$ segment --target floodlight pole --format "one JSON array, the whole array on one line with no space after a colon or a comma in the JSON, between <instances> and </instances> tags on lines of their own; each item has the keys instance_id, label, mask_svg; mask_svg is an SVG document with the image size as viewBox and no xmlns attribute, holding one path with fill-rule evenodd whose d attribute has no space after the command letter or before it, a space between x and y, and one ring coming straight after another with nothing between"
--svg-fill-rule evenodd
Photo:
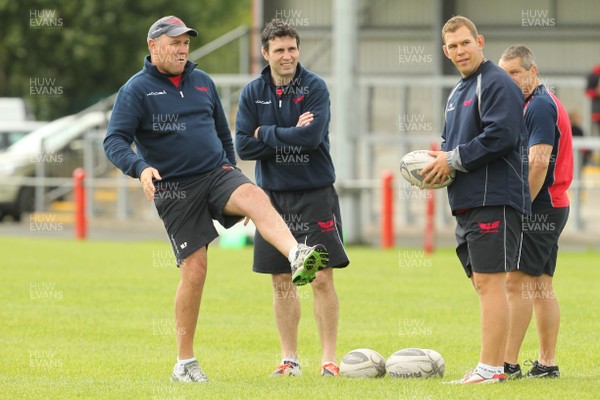
<instances>
[{"instance_id":1,"label":"floodlight pole","mask_svg":"<svg viewBox=\"0 0 600 400\"><path fill-rule=\"evenodd\" d=\"M340 186L340 199L344 232L344 241L351 243L356 243L360 241L360 229L358 192L353 189L344 189L344 183L356 179L356 152L355 145L358 134L357 130L358 124L357 118L358 110L357 55L358 41L358 13L357 0L333 0L333 43L334 47L333 58L333 87L332 110L334 131L332 148L335 162L337 179Z\"/></svg>"}]
</instances>

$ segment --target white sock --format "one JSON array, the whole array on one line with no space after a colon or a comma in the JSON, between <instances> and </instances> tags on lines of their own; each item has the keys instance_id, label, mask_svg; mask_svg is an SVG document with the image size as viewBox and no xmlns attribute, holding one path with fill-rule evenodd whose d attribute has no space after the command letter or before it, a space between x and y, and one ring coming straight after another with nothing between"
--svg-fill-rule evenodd
<instances>
[{"instance_id":1,"label":"white sock","mask_svg":"<svg viewBox=\"0 0 600 400\"><path fill-rule=\"evenodd\" d=\"M480 375L485 378L491 378L495 375L504 373L504 366L491 366L480 362L477 366L475 371Z\"/></svg>"},{"instance_id":2,"label":"white sock","mask_svg":"<svg viewBox=\"0 0 600 400\"><path fill-rule=\"evenodd\" d=\"M298 365L299 365L299 363L297 359L285 358L283 358L281 363L282 365L288 363L288 362L292 362Z\"/></svg>"},{"instance_id":3,"label":"white sock","mask_svg":"<svg viewBox=\"0 0 600 400\"><path fill-rule=\"evenodd\" d=\"M177 371L182 372L185 364L196 360L195 357L191 357L193 358L180 360L178 357L175 367Z\"/></svg>"},{"instance_id":4,"label":"white sock","mask_svg":"<svg viewBox=\"0 0 600 400\"><path fill-rule=\"evenodd\" d=\"M292 264L296 257L298 249L298 245L295 245L290 251L288 257L288 261L289 259L290 264Z\"/></svg>"}]
</instances>

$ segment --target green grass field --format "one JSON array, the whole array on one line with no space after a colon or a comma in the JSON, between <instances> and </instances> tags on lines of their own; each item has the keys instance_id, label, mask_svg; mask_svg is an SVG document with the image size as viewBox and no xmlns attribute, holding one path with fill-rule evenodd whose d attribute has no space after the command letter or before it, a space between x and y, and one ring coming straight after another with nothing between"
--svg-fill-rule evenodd
<instances>
[{"instance_id":1,"label":"green grass field","mask_svg":"<svg viewBox=\"0 0 600 400\"><path fill-rule=\"evenodd\" d=\"M561 380L517 381L499 385L460 386L441 383L458 378L475 365L479 351L479 303L452 250L440 250L431 257L412 249L383 250L350 247L351 267L335 274L340 306L338 360L350 350L361 347L373 348L385 356L405 347L432 348L443 354L446 364L445 378L429 380L322 378L318 375L320 347L312 312L312 293L308 287L299 290L303 311L299 340L304 376L292 379L270 379L268 375L280 359L278 339L273 319L270 278L250 272L252 249L226 250L213 245L209 252L209 268L196 339L196 355L211 382L206 385L171 384L168 380L176 357L173 321L173 299L178 277L167 242L95 242L5 237L0 240L1 279L0 368L0 398L15 399L234 399L592 399L600 397L600 313L599 308L600 254L591 252L561 252L555 286L563 313L558 350ZM537 346L534 328L529 330L520 359L535 359Z\"/></svg>"}]
</instances>

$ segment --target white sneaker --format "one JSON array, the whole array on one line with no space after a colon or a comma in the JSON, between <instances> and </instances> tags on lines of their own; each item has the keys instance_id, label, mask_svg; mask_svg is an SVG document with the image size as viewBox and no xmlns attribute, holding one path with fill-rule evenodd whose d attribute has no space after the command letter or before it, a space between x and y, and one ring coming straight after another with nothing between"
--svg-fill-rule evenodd
<instances>
[{"instance_id":1,"label":"white sneaker","mask_svg":"<svg viewBox=\"0 0 600 400\"><path fill-rule=\"evenodd\" d=\"M468 371L462 379L452 381L447 383L454 384L464 384L495 383L506 382L506 375L503 373L494 375L490 378L486 378L481 375L472 369L471 371Z\"/></svg>"},{"instance_id":2,"label":"white sneaker","mask_svg":"<svg viewBox=\"0 0 600 400\"><path fill-rule=\"evenodd\" d=\"M177 363L175 366L171 377L171 381L176 382L193 382L204 383L209 381L206 376L200 367L198 361L194 360L185 364L182 370L179 369Z\"/></svg>"},{"instance_id":3,"label":"white sneaker","mask_svg":"<svg viewBox=\"0 0 600 400\"><path fill-rule=\"evenodd\" d=\"M302 376L302 372L298 363L291 361L282 364L278 366L274 372L270 374L270 377L297 376Z\"/></svg>"}]
</instances>

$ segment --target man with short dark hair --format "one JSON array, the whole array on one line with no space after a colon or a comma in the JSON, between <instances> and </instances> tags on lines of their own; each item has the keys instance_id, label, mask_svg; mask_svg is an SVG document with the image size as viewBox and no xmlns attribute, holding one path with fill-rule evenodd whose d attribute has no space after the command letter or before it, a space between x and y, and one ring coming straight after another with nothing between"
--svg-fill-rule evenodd
<instances>
[{"instance_id":1,"label":"man with short dark hair","mask_svg":"<svg viewBox=\"0 0 600 400\"><path fill-rule=\"evenodd\" d=\"M481 313L481 349L479 361L476 368L454 383L467 384L503 382L506 378L504 371L504 356L509 326L509 305L507 299L506 276L508 271L516 269L519 264L523 215L531 212L526 169L523 160L523 147L526 142L526 131L522 115L523 97L519 89L505 72L483 56L484 37L478 34L473 22L462 16L455 16L446 22L442 30L443 52L455 65L462 78L449 95L445 110L445 123L442 136L442 151L429 153L437 158L422 170L426 183L443 182L454 169L456 175L454 181L447 189L451 210L456 219L457 254L479 297Z\"/></svg>"},{"instance_id":2,"label":"man with short dark hair","mask_svg":"<svg viewBox=\"0 0 600 400\"><path fill-rule=\"evenodd\" d=\"M524 113L528 133L529 159L529 184L532 201L532 214L523 221L523 248L519 268L508 273L507 279L508 297L511 310L511 321L505 357L505 372L509 378L521 378L522 374L518 359L520 349L532 316L532 311L535 310L537 331L540 343L539 357L525 376L529 378L556 378L560 376L555 356L560 320L559 306L552 283L557 261L558 241L568 218L570 201L566 192L573 178L573 155L571 126L568 114L557 97L541 82L533 53L525 45L515 45L506 49L500 58L499 66L509 74L521 89L525 98Z\"/></svg>"},{"instance_id":3,"label":"man with short dark hair","mask_svg":"<svg viewBox=\"0 0 600 400\"><path fill-rule=\"evenodd\" d=\"M157 20L149 29L147 42L150 56L146 57L143 70L134 75L120 90L116 99L104 142L105 151L109 159L127 175L139 179L148 200L153 200L168 234L180 272L180 280L175 299L175 317L178 357L171 379L180 382L207 382L206 378L194 356L193 343L203 289L207 271L207 252L209 243L218 236L213 220L228 228L245 216L252 220L265 239L276 248L289 263L294 274L303 279L314 275L316 268L327 264L327 252L323 245L309 246L298 244L265 194L237 169L232 138L216 87L211 78L188 60L190 36L197 36L197 31L186 26L178 17L168 16ZM134 152L130 146L135 141L138 152Z\"/></svg>"},{"instance_id":4,"label":"man with short dark hair","mask_svg":"<svg viewBox=\"0 0 600 400\"><path fill-rule=\"evenodd\" d=\"M264 68L260 76L248 84L241 93L236 121L236 147L241 159L256 160L256 183L266 191L272 202L298 241L310 243L324 243L329 251L329 268L319 267L316 275L300 280L291 273L285 259L257 232L255 239L253 271L271 274L274 293L274 311L282 349L282 361L271 376L301 376L297 347L298 327L301 309L296 286L311 283L314 295L314 312L322 347L321 372L322 376L337 376L339 372L335 357L338 317L338 301L333 281L333 268L342 268L350 264L341 240L342 227L338 198L334 187L335 173L329 149L330 96L324 80L299 64L299 35L294 28L277 19L267 24L262 33L262 55L269 65Z\"/></svg>"}]
</instances>

